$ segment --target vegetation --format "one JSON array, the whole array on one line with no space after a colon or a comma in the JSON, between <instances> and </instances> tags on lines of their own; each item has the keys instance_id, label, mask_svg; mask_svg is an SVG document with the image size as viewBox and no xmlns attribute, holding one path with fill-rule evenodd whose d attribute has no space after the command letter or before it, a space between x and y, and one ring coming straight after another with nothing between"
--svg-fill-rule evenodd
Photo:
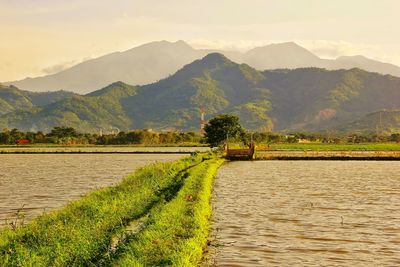
<instances>
[{"instance_id":1,"label":"vegetation","mask_svg":"<svg viewBox=\"0 0 400 267\"><path fill-rule=\"evenodd\" d=\"M29 110L35 107L42 107L47 105L72 96L74 94L70 92L63 91L49 92L44 92L38 93L20 90L14 86L7 86L0 84L0 115L12 112L17 111Z\"/></svg>"},{"instance_id":2,"label":"vegetation","mask_svg":"<svg viewBox=\"0 0 400 267\"><path fill-rule=\"evenodd\" d=\"M131 129L152 129L156 131L168 130L197 131L200 125L200 108L205 107L207 119L222 114L234 114L240 118L244 128L259 132L291 130L319 132L326 129L356 132L376 131L379 126L379 134L397 133L399 129L398 116L393 121L393 114L383 112L378 121L376 116L371 116L364 122L360 120L369 114L385 109L390 110L399 109L400 89L400 78L371 73L358 69L330 71L316 68L306 68L290 70L258 71L244 64L236 64L220 54L214 53L187 65L173 75L155 83L142 86L133 86L120 82L116 82L102 89L86 95L76 95L52 101L31 101L32 97L26 97L24 91L13 88L14 94L25 96L12 98L6 96L6 89L0 89L0 122L0 128L17 128L23 130L48 132L54 127L62 125L79 129L84 132L93 133L112 128L117 128L125 132Z\"/></svg>"},{"instance_id":3,"label":"vegetation","mask_svg":"<svg viewBox=\"0 0 400 267\"><path fill-rule=\"evenodd\" d=\"M349 134L334 132L312 133L296 132L282 133L260 132L255 132L253 133L247 133L246 138L248 141L252 137L256 143L273 144L287 144L309 143L330 144L349 144L372 143L381 143L400 142L400 134L398 133L377 135L376 133L367 133Z\"/></svg>"},{"instance_id":4,"label":"vegetation","mask_svg":"<svg viewBox=\"0 0 400 267\"><path fill-rule=\"evenodd\" d=\"M279 144L273 144L268 147L268 149L275 150L302 150L323 151L400 151L400 143L355 143L336 144L312 143L301 144L297 143L283 143Z\"/></svg>"},{"instance_id":5,"label":"vegetation","mask_svg":"<svg viewBox=\"0 0 400 267\"><path fill-rule=\"evenodd\" d=\"M210 120L205 126L205 142L211 145L211 147L215 147L221 145L223 141L227 141L227 138L235 139L240 138L238 139L243 139L245 132L241 126L239 122L239 118L233 115L223 114L225 115L220 115Z\"/></svg>"},{"instance_id":6,"label":"vegetation","mask_svg":"<svg viewBox=\"0 0 400 267\"><path fill-rule=\"evenodd\" d=\"M386 135L395 134L400 132L400 110L381 110L367 114L351 123L346 124L342 126L339 130L343 132L364 133L373 133L381 135Z\"/></svg>"},{"instance_id":7,"label":"vegetation","mask_svg":"<svg viewBox=\"0 0 400 267\"><path fill-rule=\"evenodd\" d=\"M87 134L78 133L75 128L62 126L60 127L54 127L49 133L45 134L41 131L37 132L22 132L17 129L10 130L6 129L0 132L0 144L7 145L14 145L20 141L18 140L27 140L29 144L48 144L71 145L177 145L196 146L200 145L201 137L197 134L193 132L155 132L148 130L136 130L128 132L120 132L108 133L101 135L85 133Z\"/></svg>"},{"instance_id":8,"label":"vegetation","mask_svg":"<svg viewBox=\"0 0 400 267\"><path fill-rule=\"evenodd\" d=\"M76 266L89 265L111 260L119 261L119 258L110 258L109 248L113 237L122 231L130 221L143 217L153 208L154 212L144 230L140 233L135 246L135 237L128 242L125 248L139 246L145 243L149 251L141 251L148 254L157 247L157 240L151 243L149 233L157 232L173 233L178 242L169 248L172 256L181 255L194 262L201 257L201 250L205 243L208 227L208 219L210 210L209 201L212 178L221 161L202 155L198 155L169 163L158 163L147 166L127 177L119 185L97 190L57 211L46 214L34 220L27 225L13 230L5 230L0 235L0 266ZM120 261L129 261L133 258L125 251ZM159 239L163 246L168 246L168 241ZM160 257L154 255L157 261L163 261ZM177 224L172 224L170 220L176 220ZM193 253L188 248L194 249L197 253ZM192 245L187 247L183 244ZM142 257L137 260L142 261Z\"/></svg>"},{"instance_id":9,"label":"vegetation","mask_svg":"<svg viewBox=\"0 0 400 267\"><path fill-rule=\"evenodd\" d=\"M220 159L212 159L201 164L189 170L185 184L174 199L152 215L144 230L137 235L133 236L120 250L117 258L113 261L113 265L118 266L198 266L203 256L203 249L206 245L209 229L209 221L211 214L210 198L213 178L218 168L223 161Z\"/></svg>"},{"instance_id":10,"label":"vegetation","mask_svg":"<svg viewBox=\"0 0 400 267\"><path fill-rule=\"evenodd\" d=\"M101 135L86 133L79 133L75 128L62 126L53 128L49 133L37 132L22 132L17 129L10 130L6 129L0 132L0 145L14 145L18 144L43 145L115 145L164 146L203 146L207 143L215 147L225 140L228 134L229 142L243 142L247 145L252 138L257 144L297 143L302 142L312 143L333 144L385 143L394 142L400 142L400 133L384 134L378 135L374 132L370 133L346 134L334 132L316 133L291 132L287 133L257 132L245 132L239 123L237 116L231 115L222 115L210 120L210 123L206 125L206 134L204 138L194 132L179 132L175 131L163 132L156 132L148 129L125 132L107 132Z\"/></svg>"}]
</instances>

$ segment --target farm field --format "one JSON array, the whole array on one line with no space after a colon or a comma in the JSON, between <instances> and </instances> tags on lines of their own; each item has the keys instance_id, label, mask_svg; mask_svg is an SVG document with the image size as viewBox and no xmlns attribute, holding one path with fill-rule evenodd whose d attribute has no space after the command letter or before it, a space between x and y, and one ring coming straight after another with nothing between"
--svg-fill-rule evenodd
<instances>
[{"instance_id":1,"label":"farm field","mask_svg":"<svg viewBox=\"0 0 400 267\"><path fill-rule=\"evenodd\" d=\"M371 143L349 144L334 144L312 143L306 143L302 144L296 143L283 143L281 144L272 144L269 146L260 144L259 149L262 150L266 149L275 150L302 150L323 151L400 151L400 143Z\"/></svg>"},{"instance_id":2,"label":"farm field","mask_svg":"<svg viewBox=\"0 0 400 267\"><path fill-rule=\"evenodd\" d=\"M3 229L0 235L0 265L45 266L53 265L74 266L97 264L121 266L169 265L196 266L200 261L207 241L209 217L211 213L210 202L212 182L215 173L223 161L211 155L200 154L171 162L157 163L145 166L133 174L127 176L119 184L96 190L69 204L60 210L47 213L33 220L25 226L16 226L16 229ZM136 223L141 225L137 234L127 234L127 229Z\"/></svg>"}]
</instances>

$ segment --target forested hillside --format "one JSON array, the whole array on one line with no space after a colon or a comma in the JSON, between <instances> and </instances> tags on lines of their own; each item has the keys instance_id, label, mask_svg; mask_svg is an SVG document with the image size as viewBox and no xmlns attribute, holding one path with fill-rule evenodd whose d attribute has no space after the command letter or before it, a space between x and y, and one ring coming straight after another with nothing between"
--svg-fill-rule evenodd
<instances>
[{"instance_id":1,"label":"forested hillside","mask_svg":"<svg viewBox=\"0 0 400 267\"><path fill-rule=\"evenodd\" d=\"M400 78L368 72L358 69L330 71L316 68L286 69L261 72L245 64L238 64L218 53L212 53L201 59L188 64L171 76L152 84L141 86L133 86L120 82L115 82L104 88L86 95L71 95L65 99L65 92L47 96L27 93L8 86L9 91L16 90L15 96L9 97L0 96L3 114L0 118L0 127L15 127L26 130L47 130L60 125L74 127L82 131L97 132L101 129L118 128L122 130L149 128L155 129L198 130L200 123L200 108L204 107L208 119L218 114L227 113L237 114L245 128L261 131L279 130L320 131L327 129L342 129L369 114L383 109L390 110L400 109Z\"/></svg>"}]
</instances>

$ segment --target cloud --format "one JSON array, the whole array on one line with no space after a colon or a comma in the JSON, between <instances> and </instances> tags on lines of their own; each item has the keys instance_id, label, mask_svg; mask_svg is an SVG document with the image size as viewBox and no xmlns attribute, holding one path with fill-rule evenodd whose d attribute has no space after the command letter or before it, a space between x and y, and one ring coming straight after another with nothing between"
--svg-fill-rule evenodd
<instances>
[{"instance_id":1,"label":"cloud","mask_svg":"<svg viewBox=\"0 0 400 267\"><path fill-rule=\"evenodd\" d=\"M79 63L78 61L72 60L74 61L70 61L55 65L42 69L43 74L48 75L57 73L69 68Z\"/></svg>"}]
</instances>

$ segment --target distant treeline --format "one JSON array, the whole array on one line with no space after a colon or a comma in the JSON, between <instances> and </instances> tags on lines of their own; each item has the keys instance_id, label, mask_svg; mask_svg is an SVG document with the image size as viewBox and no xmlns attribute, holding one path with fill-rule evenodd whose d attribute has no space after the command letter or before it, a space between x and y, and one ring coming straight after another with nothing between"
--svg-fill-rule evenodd
<instances>
[{"instance_id":1,"label":"distant treeline","mask_svg":"<svg viewBox=\"0 0 400 267\"><path fill-rule=\"evenodd\" d=\"M375 133L356 133L352 134L336 133L312 133L294 132L285 134L279 133L259 133L257 132L252 134L254 142L263 143L294 143L303 142L334 143L338 144L343 143L365 143L388 142L400 142L400 133L395 133L388 135L379 135Z\"/></svg>"},{"instance_id":2,"label":"distant treeline","mask_svg":"<svg viewBox=\"0 0 400 267\"><path fill-rule=\"evenodd\" d=\"M52 144L75 145L82 144L105 145L141 144L147 145L168 144L195 144L200 143L202 137L194 132L154 132L150 130L135 130L128 132L124 132L122 131L117 134L107 134L103 135L86 133L79 133L76 129L69 127L55 127L48 133L44 133L40 131L36 132L23 132L16 129L8 130L6 129L0 132L0 144L12 145L13 144L36 144L45 143Z\"/></svg>"},{"instance_id":3,"label":"distant treeline","mask_svg":"<svg viewBox=\"0 0 400 267\"><path fill-rule=\"evenodd\" d=\"M193 145L200 144L205 142L201 136L195 132L181 132L177 131L163 132L157 132L145 129L141 130L134 130L127 132L122 131L117 134L104 134L104 135L85 133L79 133L75 128L63 127L54 127L49 133L37 132L25 132L14 129L11 130L5 129L0 133L0 144L4 145L25 144L50 144L73 145L85 144L100 145L125 145L129 144L152 145L183 144ZM388 135L366 134L351 134L313 133L307 133L295 132L293 133L247 132L244 138L245 143L249 143L251 139L258 143L269 143L267 144L280 143L315 142L326 143L358 143L381 142L400 142L400 133ZM243 138L239 138L229 137L229 141L243 140Z\"/></svg>"}]
</instances>

